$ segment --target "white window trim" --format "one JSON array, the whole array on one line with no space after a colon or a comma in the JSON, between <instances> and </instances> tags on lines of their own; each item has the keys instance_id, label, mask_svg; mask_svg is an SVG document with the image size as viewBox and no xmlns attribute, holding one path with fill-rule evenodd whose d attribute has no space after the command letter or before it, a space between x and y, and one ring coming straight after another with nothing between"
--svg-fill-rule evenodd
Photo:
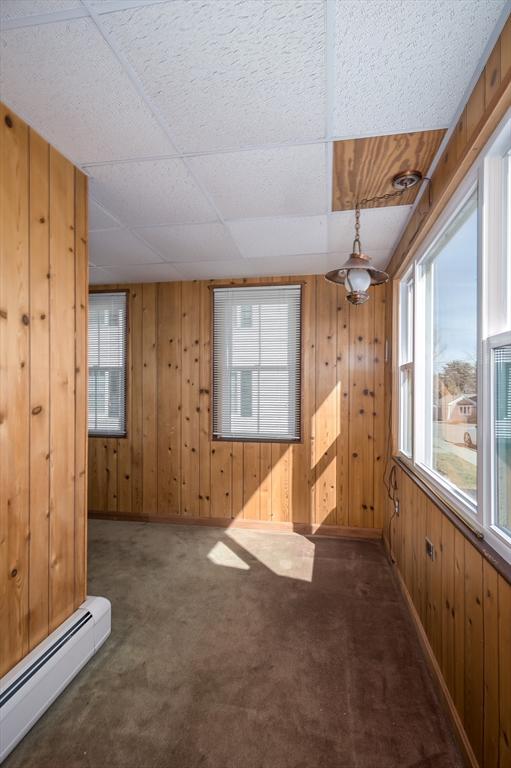
<instances>
[{"instance_id":1,"label":"white window trim","mask_svg":"<svg viewBox=\"0 0 511 768\"><path fill-rule=\"evenodd\" d=\"M511 108L505 116L424 240L412 264L399 280L399 285L409 280L413 271L414 295L413 310L414 314L413 367L414 371L413 400L412 457L401 450L401 339L399 335L399 364L397 368L399 400L398 445L398 456L466 520L468 525L481 533L486 541L507 561L511 563L511 538L493 524L495 487L493 475L493 372L490 364L491 350L511 339L511 330L489 336L495 325L511 322L511 269L503 276L500 266L492 275L492 281L487 280L488 271L485 267L485 259L489 253L502 252L504 240L502 194L502 158L511 148ZM424 338L425 313L420 311L425 302L424 285L420 272L423 264L446 226L456 215L477 187L478 199L478 328L477 332L478 374L477 504L426 465L420 455L426 428L425 356L420 340ZM495 317L495 310L488 296L496 283L507 287L507 317ZM401 291L399 289L398 330L401 335ZM507 190L511 196L511 179L507 178Z\"/></svg>"}]
</instances>

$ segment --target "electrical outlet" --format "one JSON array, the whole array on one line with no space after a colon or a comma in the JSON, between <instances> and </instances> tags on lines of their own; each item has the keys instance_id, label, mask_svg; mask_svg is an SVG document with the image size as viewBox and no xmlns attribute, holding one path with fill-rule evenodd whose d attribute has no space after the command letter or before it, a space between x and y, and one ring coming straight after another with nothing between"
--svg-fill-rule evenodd
<instances>
[{"instance_id":1,"label":"electrical outlet","mask_svg":"<svg viewBox=\"0 0 511 768\"><path fill-rule=\"evenodd\" d=\"M425 540L426 553L429 558L433 561L435 560L435 549L434 545L432 541L426 537Z\"/></svg>"},{"instance_id":2,"label":"electrical outlet","mask_svg":"<svg viewBox=\"0 0 511 768\"><path fill-rule=\"evenodd\" d=\"M395 499L394 502L394 508L396 516L399 516L400 512L400 504L399 499Z\"/></svg>"}]
</instances>

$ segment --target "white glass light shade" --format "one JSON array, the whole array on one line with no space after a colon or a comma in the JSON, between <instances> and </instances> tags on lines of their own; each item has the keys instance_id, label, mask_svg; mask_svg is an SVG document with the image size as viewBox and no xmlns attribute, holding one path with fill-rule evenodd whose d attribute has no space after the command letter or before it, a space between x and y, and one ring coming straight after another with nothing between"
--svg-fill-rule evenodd
<instances>
[{"instance_id":1,"label":"white glass light shade","mask_svg":"<svg viewBox=\"0 0 511 768\"><path fill-rule=\"evenodd\" d=\"M366 292L371 283L371 277L368 271L364 269L357 269L348 269L345 282L345 286L348 293L357 292Z\"/></svg>"}]
</instances>

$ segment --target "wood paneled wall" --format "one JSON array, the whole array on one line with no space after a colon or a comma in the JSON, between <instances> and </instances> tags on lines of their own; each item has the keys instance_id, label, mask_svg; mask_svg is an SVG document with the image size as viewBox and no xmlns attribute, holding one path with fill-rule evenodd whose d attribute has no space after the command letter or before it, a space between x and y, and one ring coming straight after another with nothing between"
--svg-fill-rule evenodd
<instances>
[{"instance_id":1,"label":"wood paneled wall","mask_svg":"<svg viewBox=\"0 0 511 768\"><path fill-rule=\"evenodd\" d=\"M385 289L373 289L369 303L355 308L346 301L344 289L326 282L322 276L269 279L279 283L303 281L303 440L302 444L211 442L210 413L211 322L210 281L116 286L129 289L129 336L128 439L89 438L89 509L97 513L144 518L169 518L178 515L185 519L244 520L381 530L383 515L383 458L385 449L384 390L384 345ZM231 284L252 284L258 281L238 280Z\"/></svg>"},{"instance_id":2,"label":"wood paneled wall","mask_svg":"<svg viewBox=\"0 0 511 768\"><path fill-rule=\"evenodd\" d=\"M86 410L87 362L86 358L88 269L87 264L87 178L6 107L0 104L1 157L0 370L0 675L6 672L76 609L86 596Z\"/></svg>"},{"instance_id":3,"label":"wood paneled wall","mask_svg":"<svg viewBox=\"0 0 511 768\"><path fill-rule=\"evenodd\" d=\"M509 768L511 764L511 586L478 550L402 469L397 470L397 480L400 514L392 518L390 530L390 544L404 584L426 633L429 643L480 768ZM436 557L433 561L426 555L425 537L433 542Z\"/></svg>"},{"instance_id":4,"label":"wood paneled wall","mask_svg":"<svg viewBox=\"0 0 511 768\"><path fill-rule=\"evenodd\" d=\"M393 255L387 271L391 274L402 273L465 175L511 105L511 15L507 21L469 98L447 145L432 175L431 183L422 196L407 225Z\"/></svg>"}]
</instances>

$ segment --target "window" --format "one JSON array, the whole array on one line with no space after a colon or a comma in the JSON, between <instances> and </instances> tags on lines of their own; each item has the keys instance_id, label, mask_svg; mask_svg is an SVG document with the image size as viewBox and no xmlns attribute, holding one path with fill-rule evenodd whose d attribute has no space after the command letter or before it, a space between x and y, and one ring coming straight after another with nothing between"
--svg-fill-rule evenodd
<instances>
[{"instance_id":1,"label":"window","mask_svg":"<svg viewBox=\"0 0 511 768\"><path fill-rule=\"evenodd\" d=\"M425 466L436 473L456 492L460 492L475 502L477 498L477 452L467 445L465 438L467 419L471 404L477 401L477 304L478 236L477 193L473 193L441 233L421 264L418 277L422 284L422 338L417 338L425 354L421 367L423 403L420 455ZM477 427L477 413L469 419L475 431Z\"/></svg>"},{"instance_id":2,"label":"window","mask_svg":"<svg viewBox=\"0 0 511 768\"><path fill-rule=\"evenodd\" d=\"M400 281L399 308L399 355L398 368L400 399L399 450L421 476L437 488L438 493L468 520L501 555L511 562L511 121L510 111L427 237L412 266Z\"/></svg>"},{"instance_id":3,"label":"window","mask_svg":"<svg viewBox=\"0 0 511 768\"><path fill-rule=\"evenodd\" d=\"M217 439L238 440L295 441L300 439L300 393L301 285L276 285L238 288L213 288L213 437Z\"/></svg>"},{"instance_id":4,"label":"window","mask_svg":"<svg viewBox=\"0 0 511 768\"><path fill-rule=\"evenodd\" d=\"M412 455L413 425L413 277L409 276L401 285L400 317L400 374L400 439L399 444L400 450L408 456Z\"/></svg>"},{"instance_id":5,"label":"window","mask_svg":"<svg viewBox=\"0 0 511 768\"><path fill-rule=\"evenodd\" d=\"M511 536L511 338L508 344L493 349L492 362L494 386L493 448L495 464L494 478L495 482L495 524L506 536Z\"/></svg>"},{"instance_id":6,"label":"window","mask_svg":"<svg viewBox=\"0 0 511 768\"><path fill-rule=\"evenodd\" d=\"M88 422L89 435L103 435L122 436L126 434L125 398L126 381L126 292L98 292L89 294L88 353L89 357Z\"/></svg>"}]
</instances>

